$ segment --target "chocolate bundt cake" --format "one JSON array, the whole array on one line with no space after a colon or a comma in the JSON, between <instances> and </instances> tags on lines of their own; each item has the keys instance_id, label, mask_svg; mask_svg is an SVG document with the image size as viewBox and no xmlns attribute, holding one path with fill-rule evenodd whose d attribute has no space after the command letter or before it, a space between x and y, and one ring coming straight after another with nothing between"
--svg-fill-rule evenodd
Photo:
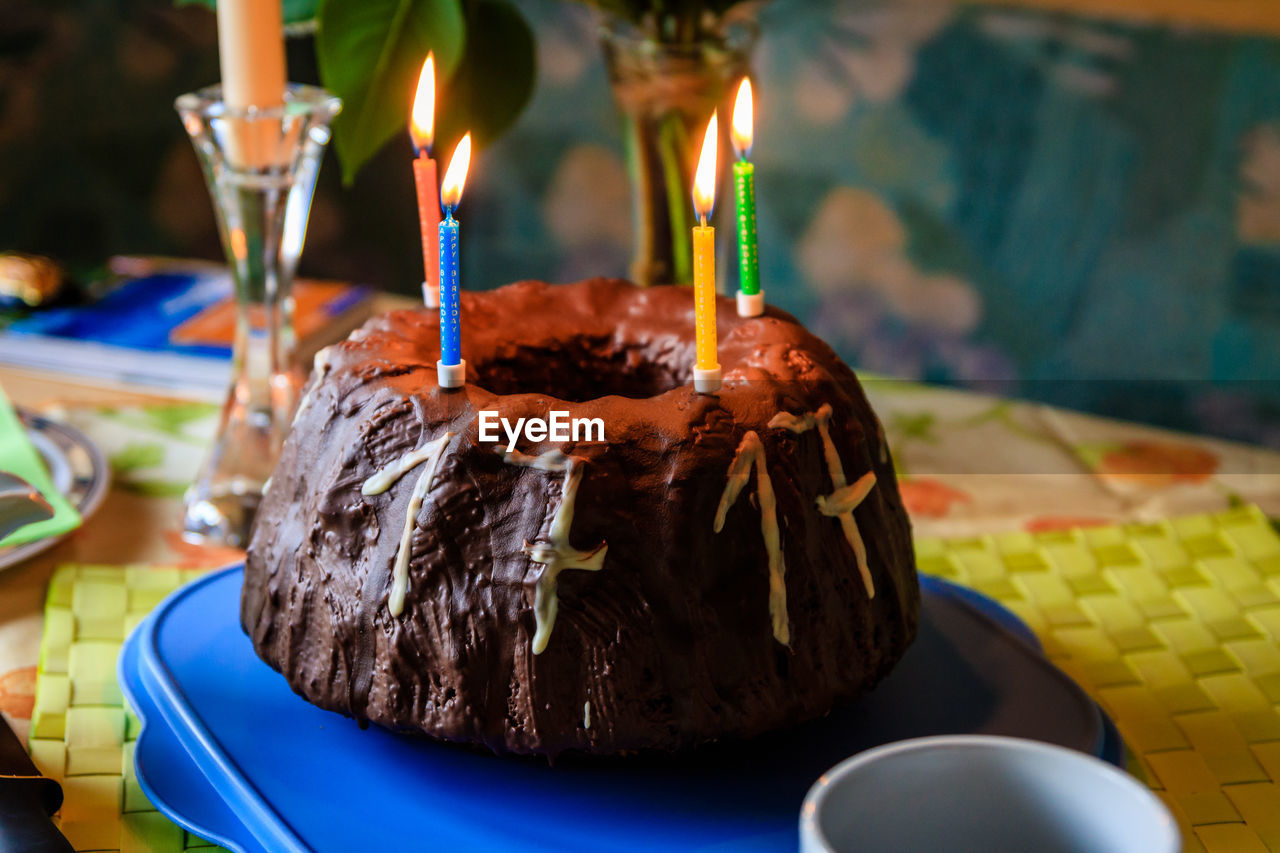
<instances>
[{"instance_id":1,"label":"chocolate bundt cake","mask_svg":"<svg viewBox=\"0 0 1280 853\"><path fill-rule=\"evenodd\" d=\"M636 286L597 278L568 286L529 282L461 296L467 385L454 391L437 388L438 318L427 310L399 311L376 319L317 357L316 369L257 517L246 562L241 620L259 655L311 703L382 726L509 753L671 751L718 739L746 737L822 715L877 683L901 657L916 633L919 598L909 528L883 435L854 375L828 347L780 310L744 320L726 298L717 303L724 388L711 396L693 390L693 297L689 288ZM572 423L508 437L521 418L551 419L552 411L567 413Z\"/></svg>"}]
</instances>

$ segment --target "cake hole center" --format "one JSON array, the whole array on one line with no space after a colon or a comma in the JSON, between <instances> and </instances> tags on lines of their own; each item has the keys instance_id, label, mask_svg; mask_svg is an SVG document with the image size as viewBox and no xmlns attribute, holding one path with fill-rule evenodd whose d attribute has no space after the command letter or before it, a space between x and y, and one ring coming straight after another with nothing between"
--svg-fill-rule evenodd
<instances>
[{"instance_id":1,"label":"cake hole center","mask_svg":"<svg viewBox=\"0 0 1280 853\"><path fill-rule=\"evenodd\" d=\"M535 346L515 345L474 366L479 386L495 394L504 395L529 393L542 394L571 402L583 402L607 396L620 396L635 399L656 397L692 381L692 352L675 337L671 341L651 340L642 345L622 343L612 338L592 338L584 336Z\"/></svg>"}]
</instances>

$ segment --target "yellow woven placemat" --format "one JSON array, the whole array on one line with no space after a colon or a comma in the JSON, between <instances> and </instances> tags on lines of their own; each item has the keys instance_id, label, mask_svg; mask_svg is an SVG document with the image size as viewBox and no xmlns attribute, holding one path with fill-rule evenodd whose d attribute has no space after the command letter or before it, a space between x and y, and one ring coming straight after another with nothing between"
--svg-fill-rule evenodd
<instances>
[{"instance_id":1,"label":"yellow woven placemat","mask_svg":"<svg viewBox=\"0 0 1280 853\"><path fill-rule=\"evenodd\" d=\"M1049 656L1095 697L1115 720L1131 752L1131 767L1157 791L1180 821L1188 851L1239 853L1280 849L1280 579L1280 538L1256 508L1247 507L1220 514L1184 517L1161 523L1038 533L1020 532L957 540L917 542L920 569L974 587L1018 613L1040 637ZM167 593L200 572L80 566L60 569L50 586L30 748L41 771L62 781L67 794L60 826L80 851L178 851L209 846L167 821L147 803L133 776L132 749L138 723L124 707L115 678L115 659L125 634Z\"/></svg>"},{"instance_id":2,"label":"yellow woven placemat","mask_svg":"<svg viewBox=\"0 0 1280 853\"><path fill-rule=\"evenodd\" d=\"M1187 851L1222 853L1280 850L1280 663L1280 538L1257 507L1244 507L1219 514L1189 516L1158 523L1032 534L1020 532L962 540L918 542L920 571L942 575L993 597L1025 620L1041 639L1050 658L1095 697L1115 721L1143 776L1179 819Z\"/></svg>"},{"instance_id":3,"label":"yellow woven placemat","mask_svg":"<svg viewBox=\"0 0 1280 853\"><path fill-rule=\"evenodd\" d=\"M48 594L29 747L40 772L63 783L64 799L58 825L77 851L119 851L123 853L168 853L186 850L214 851L220 849L186 832L156 811L142 793L133 770L133 748L140 724L125 706L116 678L116 660L125 637L165 596L203 571L136 567L63 566L54 574Z\"/></svg>"}]
</instances>

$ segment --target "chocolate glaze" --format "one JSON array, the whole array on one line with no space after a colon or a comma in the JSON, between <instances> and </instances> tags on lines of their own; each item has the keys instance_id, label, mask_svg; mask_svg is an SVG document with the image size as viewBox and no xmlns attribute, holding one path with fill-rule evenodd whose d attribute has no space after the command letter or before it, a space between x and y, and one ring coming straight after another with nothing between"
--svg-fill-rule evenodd
<instances>
[{"instance_id":1,"label":"chocolate glaze","mask_svg":"<svg viewBox=\"0 0 1280 853\"><path fill-rule=\"evenodd\" d=\"M399 311L372 320L321 359L258 516L247 558L240 620L260 656L309 701L363 721L511 753L672 751L715 739L745 737L818 716L872 687L897 662L915 635L919 600L909 528L881 431L854 375L828 347L780 310L744 320L727 298L717 301L724 390L705 396L692 390L694 304L688 287L638 288L617 280L594 279L570 285L525 282L462 297L463 348L469 384L452 392L437 388L438 317L427 311ZM606 443L518 445L528 455L557 448L584 461L571 537L575 549L608 543L601 571L564 571L558 578L559 613L546 650L532 654L534 592L543 567L521 549L543 540L562 495L562 474L506 463L493 444L478 442L477 411L492 410L509 419L546 415L553 408L605 420ZM770 619L768 566L754 481L728 511L721 533L712 527L734 453L749 429L760 435L773 485L784 556L789 647L775 638ZM819 513L815 498L833 491L819 435L768 428L775 414L812 412L831 404L830 431L850 483L874 469L878 483L855 511L877 594L869 599L838 519ZM401 617L388 613L391 573L417 471L411 471L383 494L364 496L360 486L372 473L447 431L454 431L413 529L408 591Z\"/></svg>"}]
</instances>

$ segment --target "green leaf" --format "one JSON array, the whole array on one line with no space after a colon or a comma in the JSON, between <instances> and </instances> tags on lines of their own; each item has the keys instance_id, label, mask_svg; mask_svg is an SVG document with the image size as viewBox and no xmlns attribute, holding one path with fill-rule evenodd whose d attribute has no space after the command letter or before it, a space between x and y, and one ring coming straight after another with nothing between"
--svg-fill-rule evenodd
<instances>
[{"instance_id":1,"label":"green leaf","mask_svg":"<svg viewBox=\"0 0 1280 853\"><path fill-rule=\"evenodd\" d=\"M110 464L115 476L119 478L127 477L131 473L140 469L155 467L163 463L165 454L163 445L156 442L131 442L124 447L110 456Z\"/></svg>"},{"instance_id":2,"label":"green leaf","mask_svg":"<svg viewBox=\"0 0 1280 853\"><path fill-rule=\"evenodd\" d=\"M536 52L533 32L514 5L504 0L470 0L466 4L467 45L462 61L440 96L436 152L444 169L456 143L469 130L476 145L482 147L495 139L515 121L533 93L536 74Z\"/></svg>"},{"instance_id":3,"label":"green leaf","mask_svg":"<svg viewBox=\"0 0 1280 853\"><path fill-rule=\"evenodd\" d=\"M285 24L291 24L314 19L317 15L319 0L283 0L283 15Z\"/></svg>"},{"instance_id":4,"label":"green leaf","mask_svg":"<svg viewBox=\"0 0 1280 853\"><path fill-rule=\"evenodd\" d=\"M346 182L350 183L361 166L396 132L407 133L408 117L421 65L428 51L434 51L437 73L441 78L455 68L462 54L465 34L460 0L320 0L316 46L320 75L325 88L342 98L345 108L334 122L334 139Z\"/></svg>"},{"instance_id":5,"label":"green leaf","mask_svg":"<svg viewBox=\"0 0 1280 853\"><path fill-rule=\"evenodd\" d=\"M282 0L283 6L283 18L285 24L295 24L315 19L319 0ZM216 9L216 0L176 0L176 5L180 6L191 5L196 5L212 10Z\"/></svg>"},{"instance_id":6,"label":"green leaf","mask_svg":"<svg viewBox=\"0 0 1280 853\"><path fill-rule=\"evenodd\" d=\"M187 490L187 485L180 482L156 479L135 479L121 484L121 488L132 493L155 498L182 498Z\"/></svg>"},{"instance_id":7,"label":"green leaf","mask_svg":"<svg viewBox=\"0 0 1280 853\"><path fill-rule=\"evenodd\" d=\"M893 432L899 433L904 439L916 439L936 444L937 438L933 431L937 419L932 413L922 412L920 413L892 413L890 428Z\"/></svg>"},{"instance_id":8,"label":"green leaf","mask_svg":"<svg viewBox=\"0 0 1280 853\"><path fill-rule=\"evenodd\" d=\"M147 421L158 431L175 437L182 436L187 425L202 419L210 418L217 413L219 407L206 403L177 403L145 407L142 412Z\"/></svg>"}]
</instances>

